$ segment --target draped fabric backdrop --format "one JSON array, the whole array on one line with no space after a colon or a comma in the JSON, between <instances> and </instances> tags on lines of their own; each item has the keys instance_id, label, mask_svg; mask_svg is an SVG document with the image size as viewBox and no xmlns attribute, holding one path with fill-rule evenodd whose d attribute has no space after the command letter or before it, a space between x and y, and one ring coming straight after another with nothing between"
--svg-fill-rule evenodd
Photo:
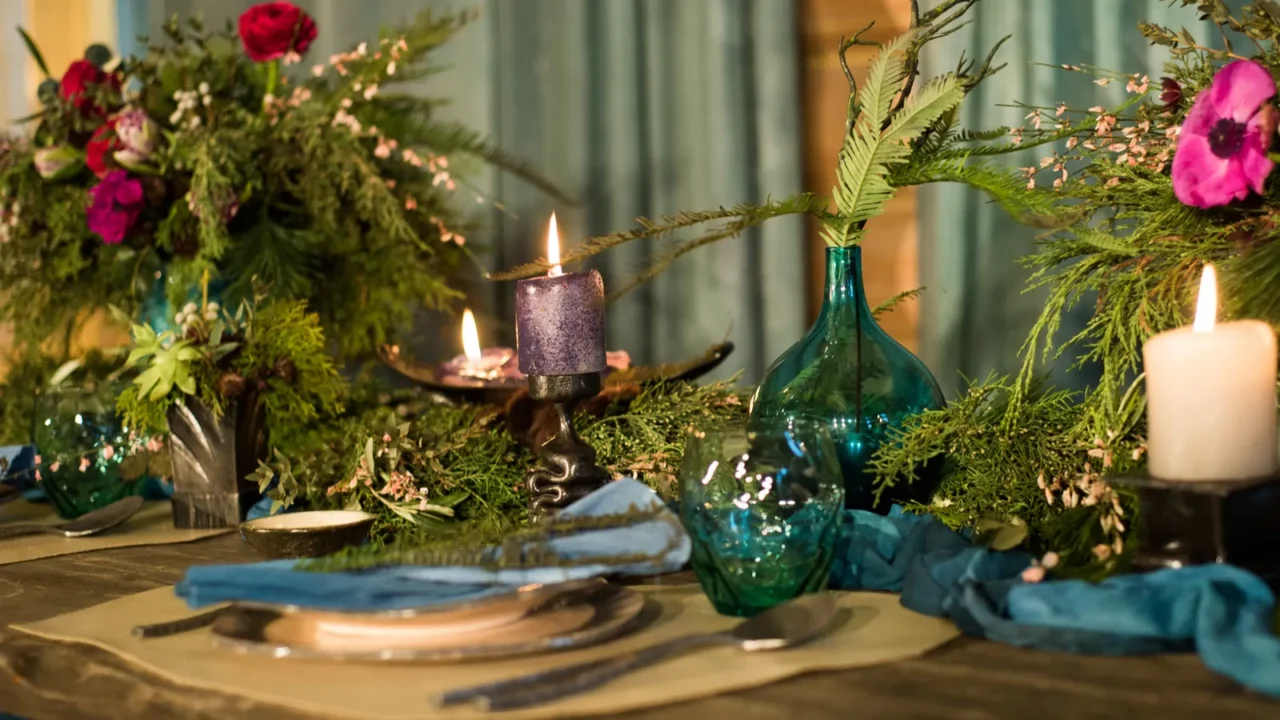
<instances>
[{"instance_id":1,"label":"draped fabric backdrop","mask_svg":"<svg viewBox=\"0 0 1280 720\"><path fill-rule=\"evenodd\" d=\"M794 4L783 0L496 0L451 3L427 0L302 0L297 3L315 16L321 33L305 62L314 63L422 10L479 9L481 17L442 51L437 60L449 68L425 82L424 92L452 100L442 113L488 135L504 150L526 157L582 203L565 208L512 176L488 172L474 178L490 212L485 230L468 242L485 248L479 260L486 270L506 267L544 255L547 217L555 209L565 242L631 227L633 218L763 200L801 190L799 54ZM750 382L805 331L805 238L802 223L784 218L735 241L724 242L689 255L656 282L619 301L609 313L609 347L629 350L638 363L683 360L726 338L738 346L721 377L742 369ZM251 0L119 0L121 35L146 26L154 37L164 17L200 11L210 25L238 17ZM515 344L511 320L514 286L476 282L471 289L486 343ZM637 245L611 254L598 264L610 285L619 286L642 262L648 248ZM425 325L422 333L442 340L419 351L447 356L459 351L455 322L437 333Z\"/></svg>"},{"instance_id":2,"label":"draped fabric backdrop","mask_svg":"<svg viewBox=\"0 0 1280 720\"><path fill-rule=\"evenodd\" d=\"M1009 65L969 96L962 109L964 127L984 129L1025 124L1026 111L998 105L1019 102L1048 107L1064 101L1074 108L1115 107L1127 96L1123 82L1099 88L1088 75L1061 70L1061 64L1088 65L1124 72L1145 72L1157 87L1169 49L1150 45L1137 31L1139 21L1187 28L1206 44L1219 36L1216 26L1199 21L1193 8L1172 7L1166 0L982 0L970 26L932 45L923 63L928 75L952 71L961 52L981 59L1000 38L1012 34L998 58ZM981 380L991 371L1010 373L1020 368L1019 349L1044 304L1044 292L1023 293L1028 272L1015 261L1032 252L1036 231L1020 226L979 193L958 185L923 187L919 204L922 283L930 289L922 296L921 345L923 357L951 397L963 382L961 375ZM1064 358L1053 367L1057 386L1083 388L1095 377L1086 369L1064 373L1073 360ZM1060 342L1084 328L1094 301L1087 297L1077 306L1056 337ZM1030 166L1052 150L1046 147L1002 159L1011 166Z\"/></svg>"}]
</instances>

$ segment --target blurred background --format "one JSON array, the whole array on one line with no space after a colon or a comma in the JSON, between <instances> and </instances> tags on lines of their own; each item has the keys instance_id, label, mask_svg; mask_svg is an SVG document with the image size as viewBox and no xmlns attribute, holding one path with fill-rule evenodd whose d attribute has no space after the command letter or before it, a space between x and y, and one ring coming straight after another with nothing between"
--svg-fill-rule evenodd
<instances>
[{"instance_id":1,"label":"blurred background","mask_svg":"<svg viewBox=\"0 0 1280 720\"><path fill-rule=\"evenodd\" d=\"M566 208L519 181L484 169L471 177L484 230L470 239L479 263L470 292L485 344L512 344L513 287L480 281L478 270L509 267L544 255L547 217L557 211L565 243L630 227L634 218L766 200L804 189L828 194L842 137L847 88L836 54L840 38L875 22L866 38L882 41L907 28L909 0L298 0L316 19L320 33L307 61L318 62L426 9L442 12L476 9L479 17L438 55L443 72L421 83L420 92L451 101L440 112L486 134L501 148L531 161L582 203ZM1039 296L1022 293L1026 273L1015 261L1033 248L1034 233L1013 223L972 190L947 186L900 192L887 214L872 221L864 248L866 285L871 304L920 285L928 290L881 320L887 331L925 360L949 395L968 378L1016 369L1018 349L1043 302ZM741 371L745 382L758 381L768 364L806 331L821 301L822 246L815 228L785 218L687 256L658 280L619 301L609 312L610 348L627 349L638 363L684 360L727 338L738 346L721 377ZM1061 63L1149 73L1157 85L1166 49L1149 47L1136 31L1138 20L1182 27L1208 38L1209 26L1167 0L982 0L969 26L932 46L923 71L932 75L954 69L961 52L982 57L1004 35L1013 35L998 57L1009 65L966 101L962 114L967 127L1019 126L1025 113L1006 105L1018 101L1039 105L1116 105L1125 93L1123 86L1097 87L1085 76L1060 70ZM167 16L200 13L211 27L236 19L252 0L2 0L0 9L0 123L21 117L32 109L39 77L12 27L26 27L37 41L55 75L97 41L124 55L141 50L138 35L156 35ZM424 317L413 351L429 361L461 352L455 321ZM648 249L638 242L597 263L615 287L641 265ZM80 338L83 345L112 342L119 337L112 328L93 326ZM1058 385L1083 387L1090 379L1088 369L1066 373L1056 367ZM861 72L874 50L854 47L849 64ZM1031 166L1036 155L1006 158L1010 165ZM1083 300L1073 326L1086 320L1092 303Z\"/></svg>"}]
</instances>

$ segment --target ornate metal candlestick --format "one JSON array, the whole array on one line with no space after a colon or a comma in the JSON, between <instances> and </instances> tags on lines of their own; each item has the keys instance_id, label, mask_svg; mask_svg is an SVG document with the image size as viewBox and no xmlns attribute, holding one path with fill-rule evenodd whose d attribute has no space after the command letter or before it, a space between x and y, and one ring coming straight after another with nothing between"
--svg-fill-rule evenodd
<instances>
[{"instance_id":1,"label":"ornate metal candlestick","mask_svg":"<svg viewBox=\"0 0 1280 720\"><path fill-rule=\"evenodd\" d=\"M554 513L602 486L610 481L610 475L596 464L596 451L577 435L573 426L573 409L578 401L595 396L601 390L601 373L586 373L570 375L547 376L529 375L529 392L532 399L551 403L556 415L557 427L552 437L536 449L543 465L530 471L526 480L530 493L530 512L535 519Z\"/></svg>"},{"instance_id":2,"label":"ornate metal candlestick","mask_svg":"<svg viewBox=\"0 0 1280 720\"><path fill-rule=\"evenodd\" d=\"M595 451L577 436L572 425L572 412L575 402L599 394L606 365L604 294L603 279L596 270L565 274L559 262L559 242L554 213L548 227L548 275L518 281L515 307L519 368L528 378L530 398L553 403L558 425L552 437L535 448L544 466L530 472L526 481L531 492L530 511L535 518L556 512L609 481L609 475L595 465Z\"/></svg>"},{"instance_id":3,"label":"ornate metal candlestick","mask_svg":"<svg viewBox=\"0 0 1280 720\"><path fill-rule=\"evenodd\" d=\"M1280 525L1275 521L1280 514L1280 477L1240 480L1219 480L1203 482L1169 481L1142 474L1107 478L1113 483L1134 488L1138 495L1140 510L1138 549L1133 560L1134 569L1142 571L1212 563L1229 563L1254 572L1274 588L1280 588Z\"/></svg>"}]
</instances>

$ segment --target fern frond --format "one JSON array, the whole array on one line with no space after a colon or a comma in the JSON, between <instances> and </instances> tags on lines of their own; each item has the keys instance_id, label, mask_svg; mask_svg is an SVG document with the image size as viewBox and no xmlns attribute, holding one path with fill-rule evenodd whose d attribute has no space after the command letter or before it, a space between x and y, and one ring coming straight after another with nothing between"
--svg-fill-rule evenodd
<instances>
[{"instance_id":1,"label":"fern frond","mask_svg":"<svg viewBox=\"0 0 1280 720\"><path fill-rule=\"evenodd\" d=\"M986 164L967 165L961 160L951 159L920 163L910 163L895 167L890 171L889 182L895 187L902 187L944 182L961 183L982 191L1019 222L1044 229L1062 228L1079 219L1079 210L1073 207L1061 205L1057 194L1044 190L1027 190L1025 176L1003 168Z\"/></svg>"},{"instance_id":2,"label":"fern frond","mask_svg":"<svg viewBox=\"0 0 1280 720\"><path fill-rule=\"evenodd\" d=\"M891 111L893 99L902 88L907 72L904 54L916 36L916 32L908 32L896 37L883 47L870 64L867 78L857 100L861 110L856 126L867 125L878 131L889 117Z\"/></svg>"},{"instance_id":3,"label":"fern frond","mask_svg":"<svg viewBox=\"0 0 1280 720\"><path fill-rule=\"evenodd\" d=\"M909 143L933 123L960 103L965 94L956 77L949 75L933 80L889 119L887 129L880 131L881 123L859 122L841 150L836 184L833 193L843 223L826 234L829 245L848 245L856 242L866 221L882 213L896 189L888 182L889 166L906 162L911 153Z\"/></svg>"},{"instance_id":4,"label":"fern frond","mask_svg":"<svg viewBox=\"0 0 1280 720\"><path fill-rule=\"evenodd\" d=\"M878 304L872 311L873 317L878 318L885 314L891 312L901 303L915 298L921 295L927 289L922 286L901 292L890 298Z\"/></svg>"},{"instance_id":5,"label":"fern frond","mask_svg":"<svg viewBox=\"0 0 1280 720\"><path fill-rule=\"evenodd\" d=\"M718 220L734 219L711 230L699 237L681 244L655 261L664 268L681 255L697 247L737 235L772 218L792 214L805 214L817 217L826 217L826 200L810 193L802 193L776 201L767 201L762 205L743 204L711 211L685 212L655 220L642 217L637 219L638 228L589 239L563 255L561 262L566 265L581 261L617 246L637 239L665 237L679 230ZM545 273L550 267L545 258L507 270L485 274L487 279L501 281L530 277ZM639 276L646 279L629 285L628 289L653 277L646 271Z\"/></svg>"},{"instance_id":6,"label":"fern frond","mask_svg":"<svg viewBox=\"0 0 1280 720\"><path fill-rule=\"evenodd\" d=\"M957 134L957 142L987 142L996 140L1009 135L1011 128L1005 126L982 131L968 130L964 130Z\"/></svg>"}]
</instances>

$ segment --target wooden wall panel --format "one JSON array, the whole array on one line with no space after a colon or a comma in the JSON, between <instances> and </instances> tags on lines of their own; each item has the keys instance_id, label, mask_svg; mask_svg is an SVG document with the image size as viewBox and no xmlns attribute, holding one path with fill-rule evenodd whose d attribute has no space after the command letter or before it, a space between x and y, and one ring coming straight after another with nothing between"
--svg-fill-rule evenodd
<instances>
[{"instance_id":1,"label":"wooden wall panel","mask_svg":"<svg viewBox=\"0 0 1280 720\"><path fill-rule=\"evenodd\" d=\"M842 143L848 88L837 57L841 35L849 36L874 20L875 26L863 38L882 42L905 30L909 23L909 0L799 0L800 20L804 58L805 138L805 182L807 189L827 195L834 184L837 155ZM890 204L886 214L872 220L863 246L864 276L869 301L873 306L899 292L918 286L918 254L915 191L911 189L901 192ZM886 331L913 351L917 348L918 304L910 301L880 320ZM811 230L810 277L812 318L820 306L824 271L822 243L816 225ZM853 47L846 55L857 80L861 81L875 47Z\"/></svg>"}]
</instances>

